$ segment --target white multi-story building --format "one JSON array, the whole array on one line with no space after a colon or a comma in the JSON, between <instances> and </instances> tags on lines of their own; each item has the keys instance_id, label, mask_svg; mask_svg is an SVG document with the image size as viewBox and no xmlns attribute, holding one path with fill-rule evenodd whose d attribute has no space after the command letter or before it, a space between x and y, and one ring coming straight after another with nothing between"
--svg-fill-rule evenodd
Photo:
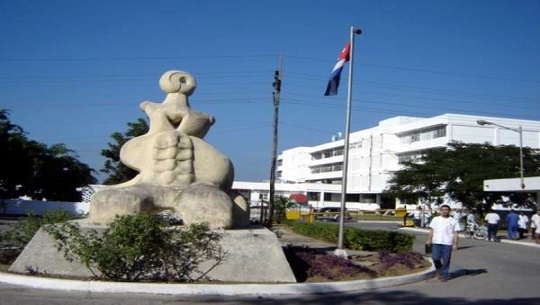
<instances>
[{"instance_id":1,"label":"white multi-story building","mask_svg":"<svg viewBox=\"0 0 540 305\"><path fill-rule=\"evenodd\" d=\"M419 158L423 152L432 148L446 146L453 141L468 143L490 143L494 145L520 145L519 127L522 127L523 146L540 149L540 121L452 114L445 114L429 118L399 116L380 121L378 126L350 133L347 190L347 207L356 203L380 203L382 193L392 172L400 169L403 162ZM341 184L342 176L344 138L311 147L300 147L284 150L278 159L277 176L281 181L288 183L325 184L333 191L311 193L306 189L311 204L317 207L339 204L341 197L340 193L335 193L335 186ZM497 124L479 126L478 119Z\"/></svg>"},{"instance_id":2,"label":"white multi-story building","mask_svg":"<svg viewBox=\"0 0 540 305\"><path fill-rule=\"evenodd\" d=\"M540 121L524 120L452 114L446 114L428 118L398 116L381 121L376 127L350 133L348 175L346 205L350 210L374 210L383 202L381 195L387 187L387 182L392 172L400 169L403 162L419 158L423 152L432 148L446 146L453 141L469 143L490 143L494 145L520 145L518 129L522 127L523 146L540 149ZM344 144L344 139L332 139L332 141L311 147L297 147L285 150L278 158L277 181L275 185L275 196L288 197L292 194L301 193L307 196L310 205L317 208L340 205ZM252 206L259 206L269 201L269 192L270 184L266 182L254 182L234 181L233 188L251 202ZM486 190L499 191L520 190L519 179L508 179L504 181L485 182ZM525 179L525 191L536 192L540 199L539 178L529 178ZM483 120L499 125L478 125L477 120ZM388 208L394 208L394 203L390 202Z\"/></svg>"}]
</instances>

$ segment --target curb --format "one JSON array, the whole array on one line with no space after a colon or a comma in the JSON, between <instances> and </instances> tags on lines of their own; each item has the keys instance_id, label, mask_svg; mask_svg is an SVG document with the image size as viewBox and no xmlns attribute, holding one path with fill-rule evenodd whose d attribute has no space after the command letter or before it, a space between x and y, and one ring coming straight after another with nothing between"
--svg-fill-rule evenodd
<instances>
[{"instance_id":1,"label":"curb","mask_svg":"<svg viewBox=\"0 0 540 305\"><path fill-rule=\"evenodd\" d=\"M540 244L533 243L523 242L513 240L509 240L504 239L500 240L501 243L505 243L521 245L526 246L540 248Z\"/></svg>"},{"instance_id":2,"label":"curb","mask_svg":"<svg viewBox=\"0 0 540 305\"><path fill-rule=\"evenodd\" d=\"M501 239L500 242L503 243L515 244L517 245L533 247L540 248L540 244L536 244L532 242L528 242L518 241L513 240ZM398 230L411 231L423 233L428 233L428 230L424 229L417 228L402 227ZM460 238L465 238L465 237L460 234Z\"/></svg>"},{"instance_id":3,"label":"curb","mask_svg":"<svg viewBox=\"0 0 540 305\"><path fill-rule=\"evenodd\" d=\"M175 284L108 282L59 279L12 274L0 272L0 282L3 283L22 286L30 288L71 291L110 293L126 293L159 294L183 296L208 295L239 296L290 295L296 295L319 294L341 292L350 292L376 289L407 284L427 279L433 277L434 267L415 274L393 277L351 281L320 283L278 284Z\"/></svg>"}]
</instances>

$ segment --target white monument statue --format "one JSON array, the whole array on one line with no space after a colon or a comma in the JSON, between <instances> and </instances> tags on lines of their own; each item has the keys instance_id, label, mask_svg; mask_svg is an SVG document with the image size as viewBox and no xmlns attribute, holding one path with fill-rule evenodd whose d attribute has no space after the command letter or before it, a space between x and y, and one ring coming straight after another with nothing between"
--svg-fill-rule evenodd
<instances>
[{"instance_id":1,"label":"white monument statue","mask_svg":"<svg viewBox=\"0 0 540 305\"><path fill-rule=\"evenodd\" d=\"M139 105L149 118L150 126L148 133L127 142L121 149L120 158L123 163L140 172L135 178L122 184L106 187L95 194L91 201L89 219L80 220L81 228L102 231L118 215L141 213L153 213L165 210L172 210L183 219L185 224L207 223L210 229L217 230L221 237L219 243L228 257L206 275L216 281L237 282L293 283L297 281L284 254L281 244L276 235L268 229L258 226L249 226L248 205L242 197L231 192L234 173L232 164L229 159L202 139L216 120L211 116L191 109L187 99L196 89L195 79L189 74L181 71L169 71L162 76L159 83L161 88L167 95L163 103L143 102ZM79 277L86 277L94 275L80 262L67 260L55 246L55 240L41 228L8 270L12 272L28 273L28 265L45 274ZM236 228L240 230L223 230Z\"/></svg>"},{"instance_id":2,"label":"white monument statue","mask_svg":"<svg viewBox=\"0 0 540 305\"><path fill-rule=\"evenodd\" d=\"M90 221L94 223L105 224L111 221L118 215L141 213L154 213L166 210L171 210L182 218L185 224L198 223L207 223L211 229L223 229L240 228L249 224L248 206L244 199L230 190L235 175L231 161L203 139L215 120L213 116L191 109L187 98L196 90L196 81L190 74L182 71L167 71L159 81L160 88L168 95L162 103L143 101L140 106L150 120L150 127L148 132L125 143L120 152L120 158L123 164L140 172L135 178L122 184L107 187L94 195L90 205Z\"/></svg>"}]
</instances>

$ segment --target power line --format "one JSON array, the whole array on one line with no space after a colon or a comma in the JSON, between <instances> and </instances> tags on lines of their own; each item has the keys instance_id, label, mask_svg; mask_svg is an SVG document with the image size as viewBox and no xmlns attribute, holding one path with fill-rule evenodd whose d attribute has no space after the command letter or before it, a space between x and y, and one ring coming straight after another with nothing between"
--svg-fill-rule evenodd
<instances>
[{"instance_id":1,"label":"power line","mask_svg":"<svg viewBox=\"0 0 540 305\"><path fill-rule=\"evenodd\" d=\"M145 80L150 79L155 80L155 73L146 73L144 74L111 74L79 75L54 75L32 76L0 76L0 80L16 81L52 79L69 80L77 81L83 79L121 80ZM216 72L205 72L197 73L197 79L201 78L206 79L219 78L223 75L228 78L245 77L250 77L254 75L267 76L267 71L263 70L259 70L257 71L238 71Z\"/></svg>"},{"instance_id":2,"label":"power line","mask_svg":"<svg viewBox=\"0 0 540 305\"><path fill-rule=\"evenodd\" d=\"M265 58L275 58L279 55L266 54L256 55L208 55L186 56L162 57L105 57L55 58L6 58L0 59L0 62L51 62L74 61L125 61L158 60L171 60L194 59L228 59ZM485 75L453 72L413 68L409 67L385 65L365 63L356 63L356 65L388 69L408 71L424 73L458 76L499 80L536 83L540 83L538 80L522 79L497 77ZM331 62L327 58L323 59L319 58L298 56L289 55L285 55L286 58L323 62Z\"/></svg>"},{"instance_id":3,"label":"power line","mask_svg":"<svg viewBox=\"0 0 540 305\"><path fill-rule=\"evenodd\" d=\"M424 69L396 66L382 65L366 63L362 62L363 63L356 63L355 66L364 66L382 68L388 69L409 71L416 72L445 75L456 76L461 76L475 78L483 78L488 79L510 81L523 82L536 83L540 83L540 80L521 79L497 77L485 75L462 73L443 71ZM329 60L325 59L324 60L319 58L307 57L294 56L288 55L287 58L307 60L321 62L329 62Z\"/></svg>"},{"instance_id":4,"label":"power line","mask_svg":"<svg viewBox=\"0 0 540 305\"><path fill-rule=\"evenodd\" d=\"M159 60L170 60L193 59L222 59L226 58L229 59L234 58L238 59L253 58L260 58L269 57L274 58L278 55L249 55L244 54L240 55L206 55L186 56L164 57L82 57L78 58L74 57L56 58L6 58L0 59L0 62L41 62L84 61L126 61Z\"/></svg>"},{"instance_id":5,"label":"power line","mask_svg":"<svg viewBox=\"0 0 540 305\"><path fill-rule=\"evenodd\" d=\"M503 113L484 111L472 111L459 109L436 107L429 107L423 106L423 109L432 110L428 112L422 112L406 110L405 108L418 107L414 105L376 101L363 99L355 99L355 106L353 106L353 111L360 111L364 112L369 111L383 113L387 113L403 115L404 112L425 116L430 114L436 111L446 113L456 113L456 112L473 114L477 115L480 113L489 116L497 116L506 117L511 116L508 112ZM287 104L298 105L312 107L321 107L335 109L343 109L343 105L332 103L327 104L323 103L310 101L289 99L282 99ZM365 103L369 104L393 106L391 111L382 108L372 107L366 107ZM526 116L520 115L519 118L527 118L533 120L537 120L538 118L534 116ZM398 110L395 106L401 106L402 108Z\"/></svg>"},{"instance_id":6,"label":"power line","mask_svg":"<svg viewBox=\"0 0 540 305\"><path fill-rule=\"evenodd\" d=\"M478 105L494 106L495 105L504 106L508 106L508 101L498 100L491 101L487 102L478 101L478 98L472 101L469 101L461 99L456 99L438 98L410 95L397 94L385 93L374 92L363 90L360 95L364 96L369 95L376 95L394 97L402 97L408 99L412 99L429 101L432 106L436 103L446 102L450 102L460 104L467 104L469 107L471 104ZM520 101L514 101L512 102L523 104L519 108L526 108L535 110L540 109L540 105L536 102ZM295 93L288 92L286 96L290 95L311 98L316 98L321 99L322 97L318 95L310 95ZM467 98L473 98L472 96Z\"/></svg>"},{"instance_id":7,"label":"power line","mask_svg":"<svg viewBox=\"0 0 540 305\"><path fill-rule=\"evenodd\" d=\"M82 103L53 103L31 102L26 103L21 101L11 104L7 103L2 105L3 108L22 107L33 107L31 108L40 107L44 107L48 108L53 107L61 108L84 107L116 106L131 105L137 104L138 102L129 101L127 102L104 102ZM193 102L201 106L201 105L224 104L234 104L253 103L257 103L266 102L270 100L267 98L246 98L242 99L197 99Z\"/></svg>"},{"instance_id":8,"label":"power line","mask_svg":"<svg viewBox=\"0 0 540 305\"><path fill-rule=\"evenodd\" d=\"M507 99L519 102L531 101L537 103L536 99L520 97L499 96L482 93L477 93L454 90L448 90L424 87L416 86L409 86L392 83L376 82L363 79L355 82L363 86L367 85L380 88L385 88L393 90L402 90L422 93L452 95L457 96L465 95L477 98L492 99ZM128 81L154 79L148 75L141 78L124 78L130 75L118 75L109 77L105 76L97 76L75 76L71 79L67 79L55 76L50 79L50 77L22 77L14 80L7 77L3 83L9 82L12 87L11 81L23 80L42 79L39 83L33 85L33 89L41 84L62 83L74 81L79 81L82 79L90 79L94 77L101 77L101 79L93 79L96 81L106 81L110 83L112 81ZM215 79L248 78L252 80L254 75L263 75L263 71L243 71L234 73L222 72L204 73L207 75L213 75L200 77L199 79ZM323 80L323 78L301 73L289 73L287 78L295 78L315 80ZM212 86L237 84L237 82L221 82L212 84ZM255 82L257 81L250 81L248 84L265 84L265 81ZM289 82L286 84L290 87L299 86ZM22 86L28 85L25 81ZM153 86L153 84L149 84L148 87ZM222 74L226 77L218 76ZM246 81L242 83L247 85ZM122 78L114 78L117 76Z\"/></svg>"},{"instance_id":9,"label":"power line","mask_svg":"<svg viewBox=\"0 0 540 305\"><path fill-rule=\"evenodd\" d=\"M529 98L520 97L498 96L489 94L468 92L464 91L452 90L438 89L422 87L410 86L378 82L368 81L364 81L364 82L375 85L378 85L382 87L386 86L402 88L401 90L413 91L429 93L434 93L441 92L445 94L460 94L474 96L482 96L486 98L501 98L517 100L531 101L535 102L535 99Z\"/></svg>"},{"instance_id":10,"label":"power line","mask_svg":"<svg viewBox=\"0 0 540 305\"><path fill-rule=\"evenodd\" d=\"M488 94L475 92L471 92L455 90L449 90L433 88L416 86L410 86L397 84L393 83L377 82L367 80L360 77L360 79L355 81L355 84L365 86L366 84L390 89L403 90L408 91L412 91L416 92L440 94L467 95L475 97L490 98L497 98L511 99L517 101L521 100L526 101L539 102L532 98L517 97L503 96L499 96ZM326 80L326 79L312 75L306 74L302 75L309 75L309 78L304 77L302 79L321 80ZM294 76L298 73L292 73L292 78L302 78L302 77ZM291 73L287 74L290 75Z\"/></svg>"}]
</instances>

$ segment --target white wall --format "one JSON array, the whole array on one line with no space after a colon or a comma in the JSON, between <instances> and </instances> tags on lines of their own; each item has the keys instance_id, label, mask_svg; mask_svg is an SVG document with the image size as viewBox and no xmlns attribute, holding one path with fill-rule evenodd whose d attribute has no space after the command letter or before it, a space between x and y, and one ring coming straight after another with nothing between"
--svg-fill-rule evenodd
<instances>
[{"instance_id":1,"label":"white wall","mask_svg":"<svg viewBox=\"0 0 540 305\"><path fill-rule=\"evenodd\" d=\"M37 201L17 199L15 200L4 200L0 205L0 213L8 215L25 215L31 212L36 215L40 216L44 214L44 212L52 210L63 210L69 212L75 216L79 214L85 214L89 212L90 203L86 202L64 202L42 201Z\"/></svg>"}]
</instances>

